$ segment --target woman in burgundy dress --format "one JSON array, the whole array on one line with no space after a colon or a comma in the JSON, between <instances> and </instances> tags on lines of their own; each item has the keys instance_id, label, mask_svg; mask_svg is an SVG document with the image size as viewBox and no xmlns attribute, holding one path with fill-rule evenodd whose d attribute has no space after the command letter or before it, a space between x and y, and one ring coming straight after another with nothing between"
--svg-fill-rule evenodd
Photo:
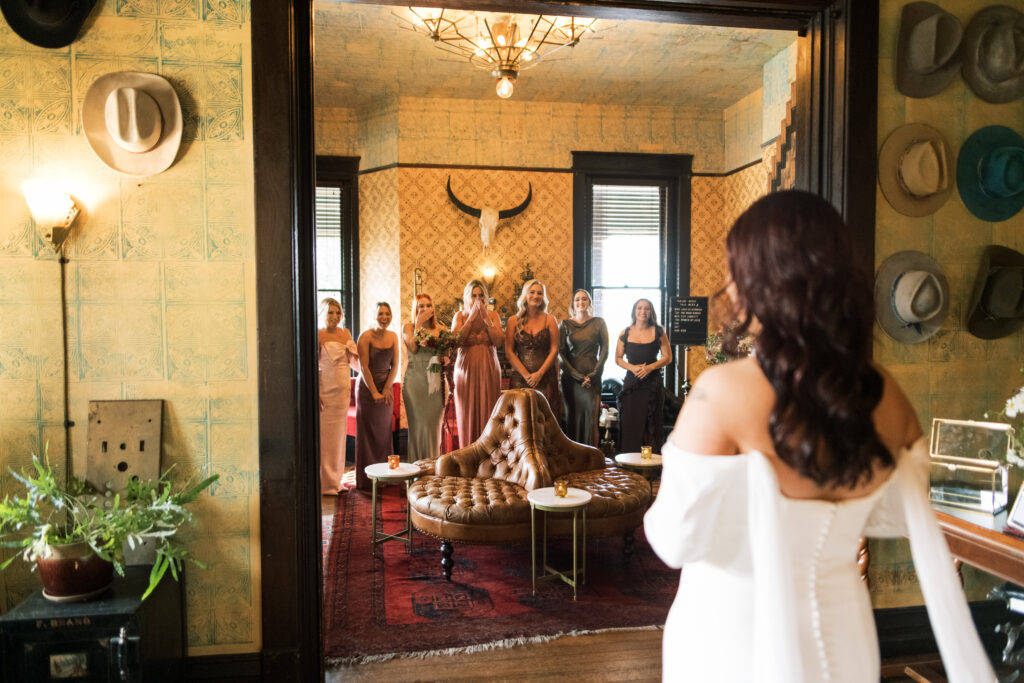
<instances>
[{"instance_id":1,"label":"woman in burgundy dress","mask_svg":"<svg viewBox=\"0 0 1024 683\"><path fill-rule=\"evenodd\" d=\"M454 391L459 447L464 447L473 443L483 431L500 393L500 370L496 349L504 337L499 316L493 311L487 310L488 292L483 283L478 280L470 280L466 285L463 296L463 310L456 314L451 331L459 335L459 344L454 371Z\"/></svg>"},{"instance_id":2,"label":"woman in burgundy dress","mask_svg":"<svg viewBox=\"0 0 1024 683\"><path fill-rule=\"evenodd\" d=\"M653 304L648 299L640 299L634 304L632 312L632 324L619 335L616 352L616 364L628 371L618 398L620 415L620 452L639 452L642 445L650 445L658 454L664 441L663 430L664 385L661 368L672 362L672 353L667 334L661 326L657 325Z\"/></svg>"},{"instance_id":3,"label":"woman in burgundy dress","mask_svg":"<svg viewBox=\"0 0 1024 683\"><path fill-rule=\"evenodd\" d=\"M356 483L358 489L370 490L371 482L364 472L365 467L374 463L385 462L392 452L393 398L392 386L399 368L398 336L387 329L391 322L392 316L390 305L381 301L377 306L377 327L365 331L360 335L357 346L362 370L357 390Z\"/></svg>"},{"instance_id":4,"label":"woman in burgundy dress","mask_svg":"<svg viewBox=\"0 0 1024 683\"><path fill-rule=\"evenodd\" d=\"M517 314L508 320L505 338L506 357L514 370L510 383L511 388L532 388L544 394L557 421L561 422L562 406L558 377L558 351L559 333L556 319L546 312L548 301L544 285L535 279L524 284L518 303Z\"/></svg>"}]
</instances>

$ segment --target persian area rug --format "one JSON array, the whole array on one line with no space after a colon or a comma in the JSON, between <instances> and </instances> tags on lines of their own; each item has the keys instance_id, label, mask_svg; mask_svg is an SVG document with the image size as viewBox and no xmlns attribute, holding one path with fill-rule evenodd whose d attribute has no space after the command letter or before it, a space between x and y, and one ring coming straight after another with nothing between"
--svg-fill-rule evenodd
<instances>
[{"instance_id":1,"label":"persian area rug","mask_svg":"<svg viewBox=\"0 0 1024 683\"><path fill-rule=\"evenodd\" d=\"M662 626L678 586L679 572L666 567L653 553L638 528L634 554L629 564L624 564L622 538L588 539L585 582L574 603L570 586L557 579L538 582L536 595L531 594L531 560L529 543L504 546L455 545L453 579L446 582L440 570L440 541L413 531L413 550L398 542L383 543L371 559L370 494L352 490L340 496L327 557L324 588L325 654L329 665L345 664L504 647L611 629ZM384 529L392 534L404 524L403 487L389 486L384 491ZM549 566L571 568L571 551L569 539L549 539Z\"/></svg>"}]
</instances>

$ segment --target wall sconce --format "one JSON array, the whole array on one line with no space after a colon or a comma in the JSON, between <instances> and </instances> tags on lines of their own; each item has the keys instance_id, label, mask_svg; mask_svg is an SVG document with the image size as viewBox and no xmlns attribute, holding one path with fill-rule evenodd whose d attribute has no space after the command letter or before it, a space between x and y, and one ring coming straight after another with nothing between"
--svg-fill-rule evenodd
<instances>
[{"instance_id":1,"label":"wall sconce","mask_svg":"<svg viewBox=\"0 0 1024 683\"><path fill-rule=\"evenodd\" d=\"M22 185L22 190L39 233L47 243L51 244L55 251L59 251L63 243L68 237L79 210L70 196L62 190L43 180L27 180Z\"/></svg>"},{"instance_id":2,"label":"wall sconce","mask_svg":"<svg viewBox=\"0 0 1024 683\"><path fill-rule=\"evenodd\" d=\"M488 291L492 291L492 290L496 275L496 271L493 266L489 266L484 268L482 276L483 281L487 287Z\"/></svg>"}]
</instances>

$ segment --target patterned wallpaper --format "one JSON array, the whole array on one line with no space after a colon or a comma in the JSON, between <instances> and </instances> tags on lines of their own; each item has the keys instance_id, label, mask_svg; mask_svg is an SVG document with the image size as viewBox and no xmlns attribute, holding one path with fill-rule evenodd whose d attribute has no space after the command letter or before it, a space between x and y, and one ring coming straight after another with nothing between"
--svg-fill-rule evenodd
<instances>
[{"instance_id":1,"label":"patterned wallpaper","mask_svg":"<svg viewBox=\"0 0 1024 683\"><path fill-rule=\"evenodd\" d=\"M998 411L1011 392L1024 382L1018 370L1024 355L1024 331L993 341L980 340L965 330L964 317L983 246L996 243L1024 252L1024 213L1002 223L986 223L969 212L955 190L943 207L929 217L913 218L897 213L877 190L875 264L895 252L908 249L924 251L936 259L943 268L950 284L951 312L944 329L922 344L908 345L896 343L875 327L875 357L897 377L916 409L927 434L933 417L982 419L986 411ZM1023 133L1024 98L1007 104L989 104L977 98L959 75L940 94L924 99L906 98L894 88L894 63L903 1L882 0L880 11L878 94L878 147L894 129L908 122L926 123L942 132L956 157L963 142L973 131L987 125L1004 125ZM905 542L873 542L872 552L890 562L887 568L879 567L878 582L892 587L891 604L921 604L921 599ZM981 5L973 0L937 0L937 4L957 17L965 27ZM972 571L965 575L969 596L980 599L994 580ZM1017 0L1008 4L1024 12L1024 4Z\"/></svg>"},{"instance_id":2,"label":"patterned wallpaper","mask_svg":"<svg viewBox=\"0 0 1024 683\"><path fill-rule=\"evenodd\" d=\"M386 301L392 306L393 320L391 330L401 332L401 312L406 308L400 296L399 282L401 274L399 232L400 217L399 206L399 169L392 168L359 177L359 251L360 319L363 330L370 329L376 324L376 302Z\"/></svg>"},{"instance_id":3,"label":"patterned wallpaper","mask_svg":"<svg viewBox=\"0 0 1024 683\"><path fill-rule=\"evenodd\" d=\"M67 48L46 51L24 42L0 19L0 277L0 482L4 493L14 490L8 467L19 469L47 448L60 470L69 444L75 472L84 472L88 401L104 399L164 398L163 466L175 465L178 478L220 473L221 479L196 508L196 525L186 533L190 548L209 566L206 571L189 568L187 585L189 654L194 655L257 651L260 641L255 280L253 242L249 6L247 0L153 2L138 0L100 1L79 40ZM88 86L99 76L121 69L161 73L171 81L180 97L185 126L178 162L161 175L140 179L124 177L97 161L81 133L80 106ZM60 269L52 251L39 240L18 186L31 176L47 177L67 189L83 208L67 249L67 328L70 362L65 368L61 342ZM0 575L0 609L6 611L38 587L38 580L17 561ZM69 378L70 443L65 443L63 426L63 374Z\"/></svg>"}]
</instances>

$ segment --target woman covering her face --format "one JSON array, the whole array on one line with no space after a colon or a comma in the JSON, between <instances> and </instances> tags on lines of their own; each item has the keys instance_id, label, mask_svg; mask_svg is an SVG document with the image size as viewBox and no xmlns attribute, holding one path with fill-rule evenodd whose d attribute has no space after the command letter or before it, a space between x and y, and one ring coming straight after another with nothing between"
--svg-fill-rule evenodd
<instances>
[{"instance_id":1,"label":"woman covering her face","mask_svg":"<svg viewBox=\"0 0 1024 683\"><path fill-rule=\"evenodd\" d=\"M362 369L357 391L356 478L357 489L370 490L371 483L363 469L370 464L386 462L387 456L393 452L394 395L392 386L399 368L399 347L397 335L388 329L392 320L391 306L384 301L377 304L376 326L363 332L358 339L359 356Z\"/></svg>"},{"instance_id":2,"label":"woman covering her face","mask_svg":"<svg viewBox=\"0 0 1024 683\"><path fill-rule=\"evenodd\" d=\"M949 681L992 681L996 679L978 638L946 545L928 500L928 452L915 411L894 379L872 360L873 294L867 275L855 264L846 225L829 203L802 191L784 191L757 200L734 224L726 240L729 274L727 291L736 320L724 331L727 351L747 332L755 337L755 354L707 369L699 376L663 449L662 486L645 519L645 533L657 555L673 567L686 566L663 632L663 677L668 680L868 682L880 680L879 648L869 592L858 567L857 551L862 536L909 535L916 570L931 620Z\"/></svg>"},{"instance_id":3,"label":"woman covering her face","mask_svg":"<svg viewBox=\"0 0 1024 683\"><path fill-rule=\"evenodd\" d=\"M473 443L483 431L500 393L500 369L496 349L504 338L498 313L487 309L489 296L485 286L480 280L470 280L465 287L463 297L463 310L456 314L451 331L459 335L460 345L458 349L454 371L454 388L459 447L464 447Z\"/></svg>"},{"instance_id":4,"label":"woman covering her face","mask_svg":"<svg viewBox=\"0 0 1024 683\"><path fill-rule=\"evenodd\" d=\"M339 302L332 298L324 298L320 305L320 316L323 326L318 330L319 366L320 444L321 495L337 495L341 489L341 482L344 474L347 426L347 413L351 397L350 376L350 365L354 363L358 369L358 353L357 346L348 330L342 327L343 311Z\"/></svg>"}]
</instances>

